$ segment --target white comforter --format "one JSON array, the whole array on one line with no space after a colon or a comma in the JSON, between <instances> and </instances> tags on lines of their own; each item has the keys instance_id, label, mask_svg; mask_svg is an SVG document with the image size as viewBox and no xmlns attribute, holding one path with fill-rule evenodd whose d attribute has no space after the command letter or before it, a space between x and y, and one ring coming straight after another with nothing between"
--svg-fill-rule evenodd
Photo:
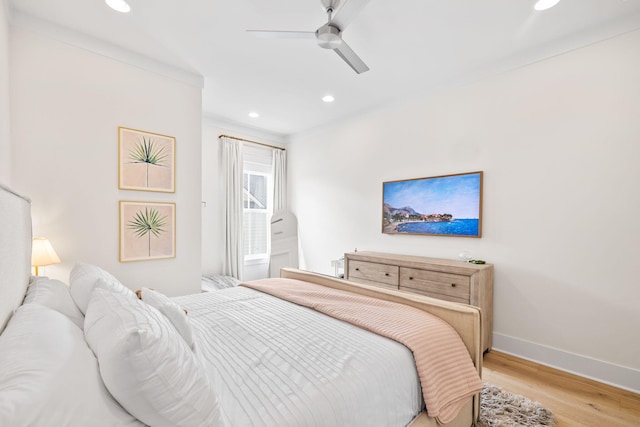
<instances>
[{"instance_id":1,"label":"white comforter","mask_svg":"<svg viewBox=\"0 0 640 427\"><path fill-rule=\"evenodd\" d=\"M197 352L203 357L209 374L216 386L222 411L229 427L250 426L392 426L397 427L407 425L420 411L423 404L419 380L411 352L401 344L314 311L244 287L238 287L219 291L175 298L176 302L188 309L194 332Z\"/></svg>"}]
</instances>

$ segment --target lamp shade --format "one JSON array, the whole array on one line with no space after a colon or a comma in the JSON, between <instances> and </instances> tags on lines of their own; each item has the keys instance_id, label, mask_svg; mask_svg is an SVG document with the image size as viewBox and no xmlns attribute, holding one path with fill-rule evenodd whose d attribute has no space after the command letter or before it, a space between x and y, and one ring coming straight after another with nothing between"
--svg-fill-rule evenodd
<instances>
[{"instance_id":1,"label":"lamp shade","mask_svg":"<svg viewBox=\"0 0 640 427\"><path fill-rule=\"evenodd\" d=\"M32 244L32 266L38 267L43 266L60 263L61 262L58 256L49 241L45 238L34 238Z\"/></svg>"}]
</instances>

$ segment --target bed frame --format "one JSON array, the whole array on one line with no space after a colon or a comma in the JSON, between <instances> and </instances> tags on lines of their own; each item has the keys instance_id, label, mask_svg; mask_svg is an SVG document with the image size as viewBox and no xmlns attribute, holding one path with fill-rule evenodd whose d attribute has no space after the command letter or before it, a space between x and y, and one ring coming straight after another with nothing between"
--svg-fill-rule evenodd
<instances>
[{"instance_id":1,"label":"bed frame","mask_svg":"<svg viewBox=\"0 0 640 427\"><path fill-rule=\"evenodd\" d=\"M0 183L0 333L3 331L14 310L22 303L31 275L31 253L32 237L31 204L29 199L16 193Z\"/></svg>"},{"instance_id":2,"label":"bed frame","mask_svg":"<svg viewBox=\"0 0 640 427\"><path fill-rule=\"evenodd\" d=\"M30 200L17 194L0 183L0 333L3 331L14 310L21 305L31 277L31 251L32 233ZM351 282L315 273L291 269L281 269L281 277L297 279L337 289L347 290L364 295L406 304L436 315L452 325L460 335L469 352L479 374L481 374L482 362L480 327L480 312L478 308L431 298L419 295L403 293ZM444 427L468 427L475 424L479 411L479 393L465 405L455 420ZM410 423L410 427L429 427L442 426L423 412Z\"/></svg>"}]
</instances>

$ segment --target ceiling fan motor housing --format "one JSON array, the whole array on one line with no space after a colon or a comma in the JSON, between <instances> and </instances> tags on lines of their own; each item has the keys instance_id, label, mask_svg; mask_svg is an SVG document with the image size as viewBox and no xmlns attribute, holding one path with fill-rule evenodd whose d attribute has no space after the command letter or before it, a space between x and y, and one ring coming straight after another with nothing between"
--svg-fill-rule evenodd
<instances>
[{"instance_id":1,"label":"ceiling fan motor housing","mask_svg":"<svg viewBox=\"0 0 640 427\"><path fill-rule=\"evenodd\" d=\"M318 45L323 48L328 49L334 49L340 46L342 42L341 31L336 27L330 24L326 24L316 30L316 40Z\"/></svg>"}]
</instances>

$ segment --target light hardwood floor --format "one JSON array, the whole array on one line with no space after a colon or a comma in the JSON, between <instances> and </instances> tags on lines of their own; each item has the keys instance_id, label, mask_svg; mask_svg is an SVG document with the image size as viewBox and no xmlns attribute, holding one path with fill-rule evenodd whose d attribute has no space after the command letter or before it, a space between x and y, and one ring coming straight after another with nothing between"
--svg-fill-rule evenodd
<instances>
[{"instance_id":1,"label":"light hardwood floor","mask_svg":"<svg viewBox=\"0 0 640 427\"><path fill-rule=\"evenodd\" d=\"M575 426L612 427L640 427L640 395L547 367L492 350L484 355L483 381L500 387L509 392L522 395L540 403L553 412L558 421L558 427Z\"/></svg>"}]
</instances>

